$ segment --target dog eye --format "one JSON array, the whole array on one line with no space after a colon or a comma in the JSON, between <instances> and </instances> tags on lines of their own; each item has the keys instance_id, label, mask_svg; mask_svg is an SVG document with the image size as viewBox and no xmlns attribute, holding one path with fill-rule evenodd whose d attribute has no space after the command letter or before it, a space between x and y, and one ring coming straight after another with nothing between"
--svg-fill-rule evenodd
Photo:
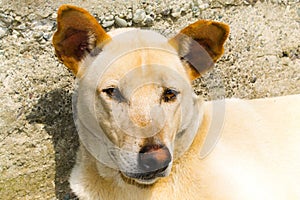
<instances>
[{"instance_id":1,"label":"dog eye","mask_svg":"<svg viewBox=\"0 0 300 200\"><path fill-rule=\"evenodd\" d=\"M179 93L179 92L172 89L166 88L168 89L165 89L162 96L162 100L165 102L171 102L176 100L177 96Z\"/></svg>"},{"instance_id":2,"label":"dog eye","mask_svg":"<svg viewBox=\"0 0 300 200\"><path fill-rule=\"evenodd\" d=\"M109 97L119 102L125 102L126 100L123 96L118 88L110 87L111 88L103 89L102 92L106 93Z\"/></svg>"}]
</instances>

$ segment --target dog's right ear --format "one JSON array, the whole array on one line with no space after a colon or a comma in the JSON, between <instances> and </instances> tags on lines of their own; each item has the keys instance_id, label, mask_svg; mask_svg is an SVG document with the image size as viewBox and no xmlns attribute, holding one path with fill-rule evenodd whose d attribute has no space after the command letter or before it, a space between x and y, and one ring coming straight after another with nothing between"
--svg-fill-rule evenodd
<instances>
[{"instance_id":1,"label":"dog's right ear","mask_svg":"<svg viewBox=\"0 0 300 200\"><path fill-rule=\"evenodd\" d=\"M86 55L96 48L101 48L104 44L106 42L110 40L110 37L100 25L94 17L85 10L74 6L68 5L63 5L58 9L57 24L57 30L53 37L53 43L57 57L76 75L79 70L79 64Z\"/></svg>"}]
</instances>

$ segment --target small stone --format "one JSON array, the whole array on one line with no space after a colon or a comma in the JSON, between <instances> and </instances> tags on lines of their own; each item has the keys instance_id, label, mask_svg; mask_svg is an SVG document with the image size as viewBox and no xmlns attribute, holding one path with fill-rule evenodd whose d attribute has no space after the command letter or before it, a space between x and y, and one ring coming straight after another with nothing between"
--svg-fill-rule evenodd
<instances>
[{"instance_id":1,"label":"small stone","mask_svg":"<svg viewBox=\"0 0 300 200\"><path fill-rule=\"evenodd\" d=\"M175 6L177 7L172 8L172 11L171 16L175 18L179 18L181 15L181 8L179 6Z\"/></svg>"},{"instance_id":2,"label":"small stone","mask_svg":"<svg viewBox=\"0 0 300 200\"><path fill-rule=\"evenodd\" d=\"M102 27L104 28L111 27L114 23L116 21L112 20L110 21L106 21L102 22Z\"/></svg>"},{"instance_id":3,"label":"small stone","mask_svg":"<svg viewBox=\"0 0 300 200\"><path fill-rule=\"evenodd\" d=\"M113 15L109 15L104 18L107 22L108 21L114 20L114 16Z\"/></svg>"},{"instance_id":4,"label":"small stone","mask_svg":"<svg viewBox=\"0 0 300 200\"><path fill-rule=\"evenodd\" d=\"M130 20L134 17L133 16L132 12L129 12L126 16L127 21L128 20Z\"/></svg>"},{"instance_id":5,"label":"small stone","mask_svg":"<svg viewBox=\"0 0 300 200\"><path fill-rule=\"evenodd\" d=\"M135 12L134 16L133 17L133 22L135 23L139 23L143 22L144 18L145 20L146 15L145 11L142 9L137 9Z\"/></svg>"},{"instance_id":6,"label":"small stone","mask_svg":"<svg viewBox=\"0 0 300 200\"><path fill-rule=\"evenodd\" d=\"M14 19L10 16L2 14L0 14L0 21L4 23L4 25L5 23L7 27L8 26L12 24L13 20Z\"/></svg>"},{"instance_id":7,"label":"small stone","mask_svg":"<svg viewBox=\"0 0 300 200\"><path fill-rule=\"evenodd\" d=\"M254 75L253 74L251 78L250 76L250 81L249 79L250 83L255 83L257 79L258 78Z\"/></svg>"},{"instance_id":8,"label":"small stone","mask_svg":"<svg viewBox=\"0 0 300 200\"><path fill-rule=\"evenodd\" d=\"M16 20L14 21L21 22L21 17L20 16L16 16L15 19Z\"/></svg>"},{"instance_id":9,"label":"small stone","mask_svg":"<svg viewBox=\"0 0 300 200\"><path fill-rule=\"evenodd\" d=\"M132 21L128 21L127 24L129 27L132 26Z\"/></svg>"},{"instance_id":10,"label":"small stone","mask_svg":"<svg viewBox=\"0 0 300 200\"><path fill-rule=\"evenodd\" d=\"M36 20L36 15L33 13L32 13L27 16L28 20L33 21L35 18Z\"/></svg>"},{"instance_id":11,"label":"small stone","mask_svg":"<svg viewBox=\"0 0 300 200\"><path fill-rule=\"evenodd\" d=\"M209 4L205 3L200 5L199 6L200 11L201 10L205 10L205 9L209 8Z\"/></svg>"},{"instance_id":12,"label":"small stone","mask_svg":"<svg viewBox=\"0 0 300 200\"><path fill-rule=\"evenodd\" d=\"M163 9L159 6L155 9L155 12L157 15L162 13Z\"/></svg>"},{"instance_id":13,"label":"small stone","mask_svg":"<svg viewBox=\"0 0 300 200\"><path fill-rule=\"evenodd\" d=\"M115 20L116 24L121 27L127 27L127 21L117 16L116 15Z\"/></svg>"},{"instance_id":14,"label":"small stone","mask_svg":"<svg viewBox=\"0 0 300 200\"><path fill-rule=\"evenodd\" d=\"M13 35L17 37L19 37L21 35L20 32L16 31L18 30L13 30L12 32L12 36Z\"/></svg>"},{"instance_id":15,"label":"small stone","mask_svg":"<svg viewBox=\"0 0 300 200\"><path fill-rule=\"evenodd\" d=\"M55 20L57 17L57 13L54 13L51 15L51 19Z\"/></svg>"},{"instance_id":16,"label":"small stone","mask_svg":"<svg viewBox=\"0 0 300 200\"><path fill-rule=\"evenodd\" d=\"M15 28L18 30L25 30L27 28L25 24L22 24L18 26Z\"/></svg>"},{"instance_id":17,"label":"small stone","mask_svg":"<svg viewBox=\"0 0 300 200\"><path fill-rule=\"evenodd\" d=\"M194 7L193 6L192 11L194 17L198 17L200 15L200 11L198 7Z\"/></svg>"},{"instance_id":18,"label":"small stone","mask_svg":"<svg viewBox=\"0 0 300 200\"><path fill-rule=\"evenodd\" d=\"M0 27L6 28L7 27L5 23L1 21L0 22Z\"/></svg>"},{"instance_id":19,"label":"small stone","mask_svg":"<svg viewBox=\"0 0 300 200\"><path fill-rule=\"evenodd\" d=\"M41 16L42 18L46 18L52 14L54 12L50 9L52 8L47 8L46 6L46 8L42 10L38 10L37 13L37 15Z\"/></svg>"},{"instance_id":20,"label":"small stone","mask_svg":"<svg viewBox=\"0 0 300 200\"><path fill-rule=\"evenodd\" d=\"M45 31L51 31L54 26L53 22L51 22L47 20L45 22L45 20L43 21L35 21L31 24L34 31L35 30L40 31L38 30Z\"/></svg>"},{"instance_id":21,"label":"small stone","mask_svg":"<svg viewBox=\"0 0 300 200\"><path fill-rule=\"evenodd\" d=\"M291 61L289 57L283 57L282 59L281 57L282 64L288 66L289 65Z\"/></svg>"},{"instance_id":22,"label":"small stone","mask_svg":"<svg viewBox=\"0 0 300 200\"><path fill-rule=\"evenodd\" d=\"M120 13L117 15L121 18L125 18L125 14L124 13Z\"/></svg>"},{"instance_id":23,"label":"small stone","mask_svg":"<svg viewBox=\"0 0 300 200\"><path fill-rule=\"evenodd\" d=\"M181 11L181 12L185 12L186 13L190 8L190 4L186 3L182 6Z\"/></svg>"},{"instance_id":24,"label":"small stone","mask_svg":"<svg viewBox=\"0 0 300 200\"><path fill-rule=\"evenodd\" d=\"M175 18L179 18L181 16L181 12L175 12L170 15Z\"/></svg>"},{"instance_id":25,"label":"small stone","mask_svg":"<svg viewBox=\"0 0 300 200\"><path fill-rule=\"evenodd\" d=\"M41 39L43 36L43 32L36 32L33 34L33 38L37 39Z\"/></svg>"},{"instance_id":26,"label":"small stone","mask_svg":"<svg viewBox=\"0 0 300 200\"><path fill-rule=\"evenodd\" d=\"M170 14L171 10L168 8L164 9L163 9L161 13L163 16L168 16Z\"/></svg>"},{"instance_id":27,"label":"small stone","mask_svg":"<svg viewBox=\"0 0 300 200\"><path fill-rule=\"evenodd\" d=\"M147 15L146 16L143 22L143 24L144 24L148 26L152 25L154 21L154 20L151 16Z\"/></svg>"},{"instance_id":28,"label":"small stone","mask_svg":"<svg viewBox=\"0 0 300 200\"><path fill-rule=\"evenodd\" d=\"M151 14L149 13L153 11L153 10L152 6L149 5L149 7L148 5L145 9L146 14Z\"/></svg>"},{"instance_id":29,"label":"small stone","mask_svg":"<svg viewBox=\"0 0 300 200\"><path fill-rule=\"evenodd\" d=\"M6 34L7 29L3 28L0 28L0 38L4 37Z\"/></svg>"},{"instance_id":30,"label":"small stone","mask_svg":"<svg viewBox=\"0 0 300 200\"><path fill-rule=\"evenodd\" d=\"M52 33L44 33L43 35L43 39L46 39L44 40L49 41L51 39L52 35Z\"/></svg>"},{"instance_id":31,"label":"small stone","mask_svg":"<svg viewBox=\"0 0 300 200\"><path fill-rule=\"evenodd\" d=\"M197 7L193 7L192 10L193 13L195 13L199 12L199 8Z\"/></svg>"}]
</instances>

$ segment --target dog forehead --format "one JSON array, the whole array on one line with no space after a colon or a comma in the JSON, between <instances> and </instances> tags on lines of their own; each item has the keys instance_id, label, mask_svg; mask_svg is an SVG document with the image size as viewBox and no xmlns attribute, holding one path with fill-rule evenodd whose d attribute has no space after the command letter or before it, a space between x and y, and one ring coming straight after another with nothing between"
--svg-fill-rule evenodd
<instances>
[{"instance_id":1,"label":"dog forehead","mask_svg":"<svg viewBox=\"0 0 300 200\"><path fill-rule=\"evenodd\" d=\"M182 64L176 55L157 49L143 49L129 52L116 59L106 68L105 72L106 76L110 76L114 75L119 76L123 76L130 71L135 70L135 74L138 75L139 73L144 76L153 74L159 67L161 71L166 71L172 70L178 72L182 71Z\"/></svg>"},{"instance_id":2,"label":"dog forehead","mask_svg":"<svg viewBox=\"0 0 300 200\"><path fill-rule=\"evenodd\" d=\"M134 70L137 77L144 77L157 75L156 70L158 66L160 71L165 71L165 76L169 74L168 71L174 71L182 76L185 76L185 71L176 51L168 42L167 38L153 31L136 29L131 29L127 30L121 29L121 30L112 32L112 40L103 49L103 50L96 59L94 63L97 67L96 69L103 70L101 81L103 83L120 80L131 71ZM155 66L157 67L150 67Z\"/></svg>"}]
</instances>

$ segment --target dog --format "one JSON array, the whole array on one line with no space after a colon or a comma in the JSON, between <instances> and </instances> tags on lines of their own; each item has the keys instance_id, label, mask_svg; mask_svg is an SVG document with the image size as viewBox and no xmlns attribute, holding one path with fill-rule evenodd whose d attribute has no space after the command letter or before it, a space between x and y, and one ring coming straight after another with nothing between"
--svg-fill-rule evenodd
<instances>
[{"instance_id":1,"label":"dog","mask_svg":"<svg viewBox=\"0 0 300 200\"><path fill-rule=\"evenodd\" d=\"M79 199L97 200L102 199L174 199L204 200L213 199L300 199L300 95L250 100L233 99L205 102L193 92L191 85L192 81L208 71L224 52L224 44L229 34L229 27L224 23L206 20L200 20L184 28L175 37L168 39L152 31L133 28L119 29L108 33L100 26L95 18L84 9L69 5L62 5L59 9L57 19L57 30L53 37L53 43L57 57L77 76L77 91L73 101L74 119L80 138L80 144L76 163L70 176L70 187Z\"/></svg>"}]
</instances>

